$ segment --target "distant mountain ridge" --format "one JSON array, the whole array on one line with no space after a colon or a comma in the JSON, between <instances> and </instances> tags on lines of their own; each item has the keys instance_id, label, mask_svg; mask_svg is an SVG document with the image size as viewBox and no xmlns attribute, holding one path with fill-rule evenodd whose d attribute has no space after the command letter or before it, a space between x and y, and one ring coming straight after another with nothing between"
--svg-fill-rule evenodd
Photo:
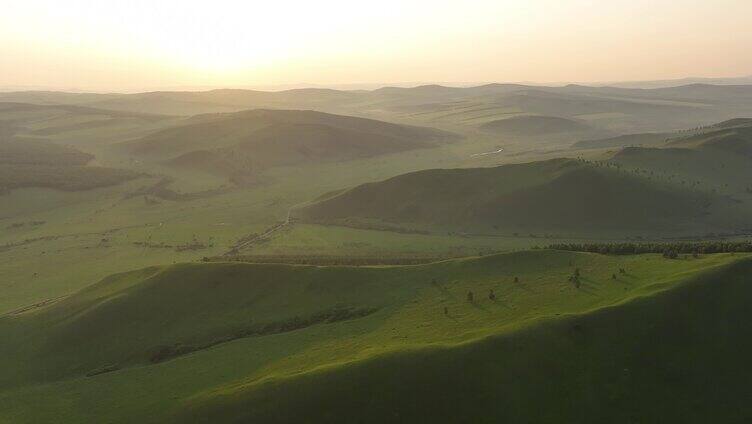
<instances>
[{"instance_id":1,"label":"distant mountain ridge","mask_svg":"<svg viewBox=\"0 0 752 424\"><path fill-rule=\"evenodd\" d=\"M660 132L697 125L702 125L752 113L752 85L716 85L696 84L653 88L628 88L612 86L588 86L572 84L564 86L544 86L513 84L488 84L470 87L449 87L437 85L426 85L414 87L385 87L373 90L339 90L315 88L268 91L237 89L222 89L195 92L161 91L131 94L105 94L38 92L18 92L0 93L0 102L7 101L46 104L72 104L102 109L169 115L193 115L205 113L225 113L251 109L311 109L330 113L380 117L384 115L414 119L435 111L437 116L431 115L428 120L464 123L480 123L478 115L466 112L487 110L488 121L509 117L509 113L552 116L587 120L591 126L624 132ZM454 111L444 117L443 111Z\"/></svg>"}]
</instances>

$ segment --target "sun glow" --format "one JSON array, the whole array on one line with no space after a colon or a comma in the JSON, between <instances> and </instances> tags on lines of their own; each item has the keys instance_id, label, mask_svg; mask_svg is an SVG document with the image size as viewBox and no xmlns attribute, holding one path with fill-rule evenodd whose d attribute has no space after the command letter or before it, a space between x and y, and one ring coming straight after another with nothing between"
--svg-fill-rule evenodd
<instances>
[{"instance_id":1,"label":"sun glow","mask_svg":"<svg viewBox=\"0 0 752 424\"><path fill-rule=\"evenodd\" d=\"M238 85L296 83L303 82L328 83L423 81L584 81L702 75L744 74L752 71L752 56L744 53L752 42L747 20L752 13L752 2L745 0L719 0L711 5L693 0L694 8L680 8L667 0L617 0L595 4L589 0L470 0L466 1L384 0L379 2L278 0L273 2L216 0L212 2L188 1L26 0L4 4L0 22L0 84L82 84L110 87L189 84ZM648 64L662 73L644 74ZM694 25L704 31L681 30Z\"/></svg>"}]
</instances>

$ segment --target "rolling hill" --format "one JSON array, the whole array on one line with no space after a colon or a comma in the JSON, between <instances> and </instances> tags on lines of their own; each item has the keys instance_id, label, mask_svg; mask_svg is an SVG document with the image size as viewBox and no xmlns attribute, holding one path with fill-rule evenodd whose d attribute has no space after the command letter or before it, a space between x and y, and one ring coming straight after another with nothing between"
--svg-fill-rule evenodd
<instances>
[{"instance_id":1,"label":"rolling hill","mask_svg":"<svg viewBox=\"0 0 752 424\"><path fill-rule=\"evenodd\" d=\"M592 129L584 123L569 119L551 116L519 116L509 118L491 121L480 126L483 131L498 135L504 135L518 137L534 137L560 134L583 133Z\"/></svg>"},{"instance_id":2,"label":"rolling hill","mask_svg":"<svg viewBox=\"0 0 752 424\"><path fill-rule=\"evenodd\" d=\"M45 104L71 104L93 108L168 115L193 115L203 113L235 112L254 108L288 109L311 109L338 114L355 115L422 124L448 124L475 127L484 123L516 115L534 115L555 116L584 121L592 127L613 133L660 132L701 125L752 113L752 85L725 86L700 84L644 89L574 85L545 87L514 84L487 84L474 87L450 87L431 85L406 88L386 87L370 91L362 90L298 89L281 91L231 90L214 90L199 92L166 91L130 94L111 94L32 92L0 93L0 101Z\"/></svg>"},{"instance_id":3,"label":"rolling hill","mask_svg":"<svg viewBox=\"0 0 752 424\"><path fill-rule=\"evenodd\" d=\"M168 116L154 115L142 113L107 110L78 105L60 104L43 104L8 102L0 102L0 124L12 128L14 134L21 136L46 139L81 146L106 144L142 135L171 123L172 119Z\"/></svg>"},{"instance_id":4,"label":"rolling hill","mask_svg":"<svg viewBox=\"0 0 752 424\"><path fill-rule=\"evenodd\" d=\"M712 150L721 151L726 153L739 155L752 158L752 119L746 119L738 118L710 126L708 130L704 131L692 136L677 138L668 142L666 146L680 148L692 148L704 150Z\"/></svg>"},{"instance_id":5,"label":"rolling hill","mask_svg":"<svg viewBox=\"0 0 752 424\"><path fill-rule=\"evenodd\" d=\"M694 231L711 225L710 215L717 208L729 207L730 200L662 183L611 168L569 159L556 159L549 161L500 166L491 168L427 170L403 175L379 182L366 184L326 197L293 211L293 216L305 222L358 226L392 225L397 228L417 228L473 232L563 232L571 234L630 233L674 234ZM739 222L729 218L712 225L734 224Z\"/></svg>"},{"instance_id":6,"label":"rolling hill","mask_svg":"<svg viewBox=\"0 0 752 424\"><path fill-rule=\"evenodd\" d=\"M629 134L613 137L578 141L571 146L575 149L589 149L616 148L640 146L654 146L662 144L673 135L670 133L643 133L641 134Z\"/></svg>"},{"instance_id":7,"label":"rolling hill","mask_svg":"<svg viewBox=\"0 0 752 424\"><path fill-rule=\"evenodd\" d=\"M78 166L85 165L93 159L92 155L84 153L70 147L54 144L43 140L19 137L4 137L0 136L0 164L49 165L72 166Z\"/></svg>"},{"instance_id":8,"label":"rolling hill","mask_svg":"<svg viewBox=\"0 0 752 424\"><path fill-rule=\"evenodd\" d=\"M670 179L682 185L697 187L707 191L721 192L737 196L741 193L745 193L751 186L749 182L752 177L752 119L734 119L698 129L691 130L688 134L676 133L659 147L630 147L615 153L609 161L623 167L654 175L663 179Z\"/></svg>"},{"instance_id":9,"label":"rolling hill","mask_svg":"<svg viewBox=\"0 0 752 424\"><path fill-rule=\"evenodd\" d=\"M743 341L749 325L742 317L751 294L746 280L752 271L749 256L724 254L671 260L655 255L617 256L538 250L409 266L385 267L330 267L231 263L183 264L149 268L112 276L68 297L34 305L0 317L0 358L6 366L0 369L0 419L16 423L104 421L111 422L295 422L383 422L395 418L490 422L528 417L534 421L555 417L581 422L601 422L606 413L618 422L657 417L687 418L686 400L698 400L690 418L734 417L746 406L741 371L752 346ZM723 383L710 392L700 381L720 378ZM577 268L583 280L578 288L568 279ZM698 401L718 398L731 405ZM34 398L36 408L24 407Z\"/></svg>"},{"instance_id":10,"label":"rolling hill","mask_svg":"<svg viewBox=\"0 0 752 424\"><path fill-rule=\"evenodd\" d=\"M746 281L752 270L752 262L748 261L715 272L701 275L672 290L588 313L564 316L513 333L451 347L440 346L397 352L285 378L274 378L259 383L233 386L199 397L178 415L183 422L259 422L278 423L299 421L336 423L350 422L356 416L358 422L375 423L397 420L405 422L540 422L619 423L663 421L697 423L712 421L744 422L752 413L746 402L744 381L752 375L744 365L746 355L752 352L752 343L738 338L752 330L744 311L752 293ZM687 401L697 406L687 409Z\"/></svg>"},{"instance_id":11,"label":"rolling hill","mask_svg":"<svg viewBox=\"0 0 752 424\"><path fill-rule=\"evenodd\" d=\"M267 110L253 110L228 114L200 115L190 119L183 125L157 132L142 139L124 144L122 148L132 154L148 160L160 160L175 166L197 169L225 175L248 174L271 167L314 162L330 162L369 157L434 146L458 138L454 134L432 129L399 125L368 119L335 115L311 111Z\"/></svg>"},{"instance_id":12,"label":"rolling hill","mask_svg":"<svg viewBox=\"0 0 752 424\"><path fill-rule=\"evenodd\" d=\"M70 147L63 146L46 141L32 138L0 136L0 195L15 189L29 187L42 187L68 191L76 191L115 185L131 179L137 178L139 174L126 170L103 167L87 166L94 156Z\"/></svg>"}]
</instances>

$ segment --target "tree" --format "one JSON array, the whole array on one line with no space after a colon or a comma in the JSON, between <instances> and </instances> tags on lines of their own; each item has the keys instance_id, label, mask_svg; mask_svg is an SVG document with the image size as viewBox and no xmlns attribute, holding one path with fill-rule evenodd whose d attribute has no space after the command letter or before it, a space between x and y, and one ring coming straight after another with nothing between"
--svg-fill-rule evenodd
<instances>
[{"instance_id":1,"label":"tree","mask_svg":"<svg viewBox=\"0 0 752 424\"><path fill-rule=\"evenodd\" d=\"M676 250L670 249L666 249L663 253L663 257L669 259L676 259L678 256L678 254Z\"/></svg>"}]
</instances>

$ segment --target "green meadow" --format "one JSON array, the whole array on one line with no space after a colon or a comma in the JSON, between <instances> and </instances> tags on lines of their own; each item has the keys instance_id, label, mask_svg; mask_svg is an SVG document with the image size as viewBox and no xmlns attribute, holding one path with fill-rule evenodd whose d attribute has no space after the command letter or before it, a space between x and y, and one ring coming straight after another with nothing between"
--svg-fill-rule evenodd
<instances>
[{"instance_id":1,"label":"green meadow","mask_svg":"<svg viewBox=\"0 0 752 424\"><path fill-rule=\"evenodd\" d=\"M0 319L0 423L490 422L661 422L746 422L752 414L746 402L749 321L746 317L752 261L749 252L617 255L551 250L553 244L744 242L752 235L751 134L749 119L723 120L752 113L752 95L743 87L731 94L722 87L635 90L580 86L550 87L494 84L463 88L433 86L344 91L329 90L165 92L130 94L0 93Z\"/></svg>"},{"instance_id":2,"label":"green meadow","mask_svg":"<svg viewBox=\"0 0 752 424\"><path fill-rule=\"evenodd\" d=\"M346 409L366 407L373 422L389 419L392 407L415 419L432 400L424 385L435 386L438 398L453 401L452 412L488 421L516 416L493 401L512 402L510 388L520 402L533 402L534 385L542 383L533 358L565 363L574 343L586 343L593 356L591 365L583 358L570 365L587 371L587 376L567 374L565 366L548 394L583 384L581 378L606 379L613 370L600 357L635 342L628 337L611 346L606 341L618 338L618 323L634 318L637 330L642 327L641 308L652 314L667 314L662 305L712 288L742 290L733 271L749 268L749 256L725 254L672 260L653 255L610 257L593 254L539 250L446 261L417 266L335 267L225 263L168 265L115 275L66 298L4 316L0 328L8 341L0 350L5 367L0 377L0 408L10 422L80 422L105 417L108 422L220 421L237 422L254 421L287 422L307 417L316 422L345 422L348 416L335 408L341 396ZM732 319L737 307L731 298L730 305L713 303L715 316L707 319ZM685 322L677 321L676 327L660 328L660 337L675 337L670 331L695 331ZM589 401L604 395L598 385L578 388ZM418 388L415 403L403 406L397 393ZM683 371L696 380L709 371L697 365ZM552 342L550 356L533 346ZM444 405L428 415L438 419L450 406ZM462 395L462 390L477 390L481 397ZM523 368L525 352L531 355L529 369ZM616 331L603 341L597 334ZM689 314L690 303L676 311ZM569 280L577 272L580 284ZM657 379L640 383L661 385ZM25 407L33 398L37 408Z\"/></svg>"}]
</instances>

